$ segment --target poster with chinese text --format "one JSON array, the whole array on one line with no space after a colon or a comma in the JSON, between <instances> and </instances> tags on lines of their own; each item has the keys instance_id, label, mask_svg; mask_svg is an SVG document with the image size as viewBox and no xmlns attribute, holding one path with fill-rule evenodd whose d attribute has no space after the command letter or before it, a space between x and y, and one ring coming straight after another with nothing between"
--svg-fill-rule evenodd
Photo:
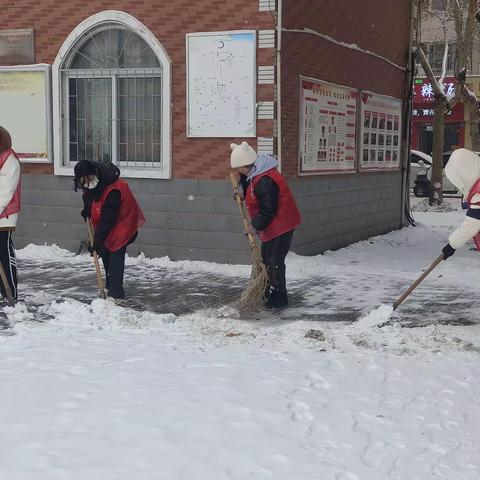
<instances>
[{"instance_id":1,"label":"poster with chinese text","mask_svg":"<svg viewBox=\"0 0 480 480\"><path fill-rule=\"evenodd\" d=\"M398 169L400 165L401 143L401 126L402 104L401 100L372 93L366 92L361 92L361 107L360 166L361 170L373 170Z\"/></svg>"},{"instance_id":2,"label":"poster with chinese text","mask_svg":"<svg viewBox=\"0 0 480 480\"><path fill-rule=\"evenodd\" d=\"M356 150L355 139L356 128L357 98L358 94L356 90L311 79L300 77L299 120L299 174L350 173L355 172L355 154Z\"/></svg>"}]
</instances>

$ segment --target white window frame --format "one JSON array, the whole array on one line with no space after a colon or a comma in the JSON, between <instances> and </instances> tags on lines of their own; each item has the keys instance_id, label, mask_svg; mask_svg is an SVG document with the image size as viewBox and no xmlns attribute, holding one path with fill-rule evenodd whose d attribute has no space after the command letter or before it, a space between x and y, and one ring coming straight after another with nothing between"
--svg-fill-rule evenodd
<instances>
[{"instance_id":1,"label":"white window frame","mask_svg":"<svg viewBox=\"0 0 480 480\"><path fill-rule=\"evenodd\" d=\"M110 10L101 12L91 16L79 24L70 34L61 47L52 66L53 120L54 175L73 176L73 166L66 166L63 162L63 151L65 143L63 137L64 123L62 119L63 97L62 93L63 89L61 69L64 62L68 57L71 49L82 35L103 23L116 23L133 29L152 49L160 62L162 70L162 111L161 120L162 124L161 139L161 146L162 164L161 168L121 167L123 177L138 178L150 178L167 179L171 178L171 157L171 60L164 48L151 31L143 24L135 18L127 13L119 11Z\"/></svg>"}]
</instances>

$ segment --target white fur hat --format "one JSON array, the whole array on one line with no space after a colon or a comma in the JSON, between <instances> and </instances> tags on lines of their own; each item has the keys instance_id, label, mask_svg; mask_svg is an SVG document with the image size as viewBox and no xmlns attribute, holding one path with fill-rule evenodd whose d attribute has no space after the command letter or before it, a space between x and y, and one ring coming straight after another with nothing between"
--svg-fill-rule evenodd
<instances>
[{"instance_id":1,"label":"white fur hat","mask_svg":"<svg viewBox=\"0 0 480 480\"><path fill-rule=\"evenodd\" d=\"M470 190L480 178L480 157L475 153L464 148L459 148L452 153L445 167L445 173L447 177L464 195L468 195Z\"/></svg>"},{"instance_id":2,"label":"white fur hat","mask_svg":"<svg viewBox=\"0 0 480 480\"><path fill-rule=\"evenodd\" d=\"M256 161L257 155L254 149L244 140L240 145L233 143L230 144L230 148L232 149L231 158L231 168L238 168L246 166L251 165Z\"/></svg>"}]
</instances>

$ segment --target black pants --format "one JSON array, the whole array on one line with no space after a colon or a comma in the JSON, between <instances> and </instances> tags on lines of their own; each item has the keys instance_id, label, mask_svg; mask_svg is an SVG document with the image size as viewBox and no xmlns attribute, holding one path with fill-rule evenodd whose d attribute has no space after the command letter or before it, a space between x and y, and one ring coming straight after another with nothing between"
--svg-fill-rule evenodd
<instances>
[{"instance_id":1,"label":"black pants","mask_svg":"<svg viewBox=\"0 0 480 480\"><path fill-rule=\"evenodd\" d=\"M8 281L14 299L17 299L17 286L18 282L17 273L16 258L12 238L12 233L11 229L6 231L0 231L0 260ZM0 283L1 295L6 299L7 294L2 280Z\"/></svg>"},{"instance_id":2,"label":"black pants","mask_svg":"<svg viewBox=\"0 0 480 480\"><path fill-rule=\"evenodd\" d=\"M106 288L108 291L108 295L112 297L121 299L125 298L125 294L123 286L125 262L126 246L114 252L106 250L102 253L101 257L104 265L106 276Z\"/></svg>"},{"instance_id":3,"label":"black pants","mask_svg":"<svg viewBox=\"0 0 480 480\"><path fill-rule=\"evenodd\" d=\"M125 246L114 252L105 249L101 256L104 266L106 274L106 288L110 297L122 299L126 298L123 286L125 263L125 257L128 244L129 245L137 238L137 232L134 235Z\"/></svg>"},{"instance_id":4,"label":"black pants","mask_svg":"<svg viewBox=\"0 0 480 480\"><path fill-rule=\"evenodd\" d=\"M285 259L290 247L292 241L294 230L291 230L266 242L262 242L261 249L262 259L267 268L269 278L270 288L279 294L286 294L286 272Z\"/></svg>"}]
</instances>

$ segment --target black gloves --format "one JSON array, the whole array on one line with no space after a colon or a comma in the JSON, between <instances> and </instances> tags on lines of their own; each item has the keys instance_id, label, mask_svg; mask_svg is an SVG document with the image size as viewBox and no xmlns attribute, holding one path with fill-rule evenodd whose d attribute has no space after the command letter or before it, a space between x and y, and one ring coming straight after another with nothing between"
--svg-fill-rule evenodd
<instances>
[{"instance_id":1,"label":"black gloves","mask_svg":"<svg viewBox=\"0 0 480 480\"><path fill-rule=\"evenodd\" d=\"M81 212L81 216L82 216L86 223L87 217L90 217L90 210L86 208L83 208Z\"/></svg>"},{"instance_id":2,"label":"black gloves","mask_svg":"<svg viewBox=\"0 0 480 480\"><path fill-rule=\"evenodd\" d=\"M443 254L443 259L445 260L447 259L455 253L455 249L448 243L447 244L442 250Z\"/></svg>"},{"instance_id":3,"label":"black gloves","mask_svg":"<svg viewBox=\"0 0 480 480\"><path fill-rule=\"evenodd\" d=\"M88 252L89 250L90 254L93 254L94 250L98 255L103 256L101 255L105 253L105 246L103 242L95 238L93 246L89 245L88 248Z\"/></svg>"}]
</instances>

